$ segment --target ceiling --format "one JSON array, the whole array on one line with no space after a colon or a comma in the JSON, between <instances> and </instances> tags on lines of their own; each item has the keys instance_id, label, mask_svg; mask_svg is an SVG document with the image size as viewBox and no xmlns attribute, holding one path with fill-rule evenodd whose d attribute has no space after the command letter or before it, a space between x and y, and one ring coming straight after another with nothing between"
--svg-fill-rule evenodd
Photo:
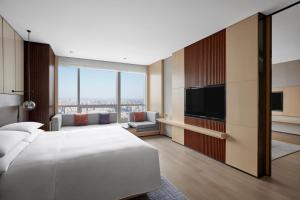
<instances>
[{"instance_id":1,"label":"ceiling","mask_svg":"<svg viewBox=\"0 0 300 200\"><path fill-rule=\"evenodd\" d=\"M56 55L70 57L138 64L147 65L169 56L175 51L258 12L267 14L292 3L297 1L292 0L179 0L64 0L0 0L0 13L16 30L25 40L26 36L26 29L32 29L32 40L36 42L50 43Z\"/></svg>"},{"instance_id":2,"label":"ceiling","mask_svg":"<svg viewBox=\"0 0 300 200\"><path fill-rule=\"evenodd\" d=\"M299 40L300 32L300 4L297 5L272 16L272 60L273 64L296 60L300 59L300 38Z\"/></svg>"}]
</instances>

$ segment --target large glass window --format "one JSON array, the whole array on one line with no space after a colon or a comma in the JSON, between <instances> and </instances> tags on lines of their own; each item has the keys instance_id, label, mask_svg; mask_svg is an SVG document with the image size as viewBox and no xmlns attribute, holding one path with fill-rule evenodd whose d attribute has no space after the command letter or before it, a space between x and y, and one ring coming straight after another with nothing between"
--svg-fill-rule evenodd
<instances>
[{"instance_id":1,"label":"large glass window","mask_svg":"<svg viewBox=\"0 0 300 200\"><path fill-rule=\"evenodd\" d=\"M120 117L121 121L127 121L129 112L144 111L145 109L145 74L139 73L122 72L120 73L121 87L121 115Z\"/></svg>"},{"instance_id":2,"label":"large glass window","mask_svg":"<svg viewBox=\"0 0 300 200\"><path fill-rule=\"evenodd\" d=\"M116 112L117 97L116 88L117 72L113 71L85 68L80 68L80 104L82 108L82 112Z\"/></svg>"},{"instance_id":3,"label":"large glass window","mask_svg":"<svg viewBox=\"0 0 300 200\"><path fill-rule=\"evenodd\" d=\"M59 93L58 92L59 97L58 102L60 106L59 108L59 112L62 113L72 113L77 112L77 107L78 101L77 103L78 97L78 89L77 91L78 79L77 68L71 67L59 67L58 77L58 81Z\"/></svg>"},{"instance_id":4,"label":"large glass window","mask_svg":"<svg viewBox=\"0 0 300 200\"><path fill-rule=\"evenodd\" d=\"M59 67L59 112L64 113L85 112L83 113L100 112L118 112L118 118L120 122L128 121L128 113L136 111L144 111L145 107L146 79L145 74L141 73L121 72L97 69L89 68L63 67Z\"/></svg>"}]
</instances>

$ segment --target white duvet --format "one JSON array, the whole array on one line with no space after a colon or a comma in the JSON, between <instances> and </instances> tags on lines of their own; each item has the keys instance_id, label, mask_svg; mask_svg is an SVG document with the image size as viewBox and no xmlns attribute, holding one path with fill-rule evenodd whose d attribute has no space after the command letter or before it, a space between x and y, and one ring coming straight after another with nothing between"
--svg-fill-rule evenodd
<instances>
[{"instance_id":1,"label":"white duvet","mask_svg":"<svg viewBox=\"0 0 300 200\"><path fill-rule=\"evenodd\" d=\"M160 175L158 151L122 128L117 127L107 127L87 130L50 132L41 134L16 158L7 171L0 177L0 200L103 200L118 199L147 192L155 189L160 186Z\"/></svg>"}]
</instances>

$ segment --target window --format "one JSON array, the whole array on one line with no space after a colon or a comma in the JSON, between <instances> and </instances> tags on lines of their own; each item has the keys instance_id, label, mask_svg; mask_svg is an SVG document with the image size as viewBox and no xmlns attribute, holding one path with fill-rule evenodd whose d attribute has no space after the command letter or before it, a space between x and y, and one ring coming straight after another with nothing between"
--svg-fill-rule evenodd
<instances>
[{"instance_id":1,"label":"window","mask_svg":"<svg viewBox=\"0 0 300 200\"><path fill-rule=\"evenodd\" d=\"M145 74L139 73L122 72L120 73L121 87L121 113L120 120L123 121L128 121L128 116L129 112L144 111L145 109Z\"/></svg>"},{"instance_id":2,"label":"window","mask_svg":"<svg viewBox=\"0 0 300 200\"><path fill-rule=\"evenodd\" d=\"M80 104L82 112L116 112L117 96L116 90L116 86L117 72L113 71L95 69L85 68L80 68Z\"/></svg>"},{"instance_id":3,"label":"window","mask_svg":"<svg viewBox=\"0 0 300 200\"><path fill-rule=\"evenodd\" d=\"M82 112L86 113L97 112L118 112L118 118L120 122L124 122L128 121L128 113L136 111L144 111L145 109L146 78L144 73L121 72L98 69L88 68L64 67L59 67L59 113L71 113Z\"/></svg>"},{"instance_id":4,"label":"window","mask_svg":"<svg viewBox=\"0 0 300 200\"><path fill-rule=\"evenodd\" d=\"M77 68L69 67L59 67L58 77L59 97L59 106L60 104L59 111L61 113L73 113L77 112L77 107L78 101L77 103L78 98L77 89L78 79L77 72Z\"/></svg>"}]
</instances>

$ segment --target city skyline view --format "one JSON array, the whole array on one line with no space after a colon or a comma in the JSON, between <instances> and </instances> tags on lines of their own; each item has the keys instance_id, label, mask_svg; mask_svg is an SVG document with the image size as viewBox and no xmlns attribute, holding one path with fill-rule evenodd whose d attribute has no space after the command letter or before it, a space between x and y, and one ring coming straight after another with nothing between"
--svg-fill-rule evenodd
<instances>
[{"instance_id":1,"label":"city skyline view","mask_svg":"<svg viewBox=\"0 0 300 200\"><path fill-rule=\"evenodd\" d=\"M80 85L78 89L78 67L59 67L58 85L59 89L59 99L77 99L77 94L79 88L80 90L80 98L85 99L92 99L111 100L116 99L117 81L117 71L112 71L99 69L87 68L80 68ZM125 72L121 72L121 100L130 99L143 99L145 95L145 74L139 73Z\"/></svg>"},{"instance_id":2,"label":"city skyline view","mask_svg":"<svg viewBox=\"0 0 300 200\"><path fill-rule=\"evenodd\" d=\"M123 121L127 121L129 112L145 111L145 80L146 82L145 74L128 72L120 72L120 97L121 103L117 106L117 79L118 71L113 71L89 68L65 67L59 67L58 85L59 87L59 96L58 101L60 113L77 113L75 112L87 113L116 112L118 106L120 106L120 119Z\"/></svg>"}]
</instances>

